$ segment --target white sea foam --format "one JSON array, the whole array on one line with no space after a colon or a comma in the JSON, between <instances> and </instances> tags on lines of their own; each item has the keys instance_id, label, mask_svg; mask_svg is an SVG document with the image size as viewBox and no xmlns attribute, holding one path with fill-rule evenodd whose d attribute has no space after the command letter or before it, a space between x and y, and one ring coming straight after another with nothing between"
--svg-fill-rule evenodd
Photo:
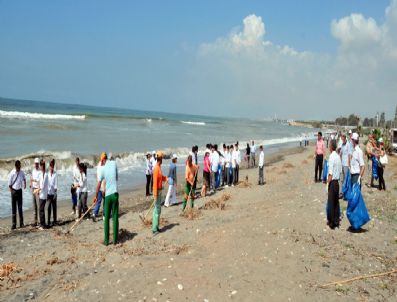
<instances>
[{"instance_id":1,"label":"white sea foam","mask_svg":"<svg viewBox=\"0 0 397 302\"><path fill-rule=\"evenodd\" d=\"M181 123L185 124L194 125L205 126L206 124L205 122L201 122L185 121L181 121Z\"/></svg>"},{"instance_id":2,"label":"white sea foam","mask_svg":"<svg viewBox=\"0 0 397 302\"><path fill-rule=\"evenodd\" d=\"M86 115L77 115L55 114L33 113L29 112L9 111L0 110L0 118L8 118L29 119L36 119L57 120L84 120L86 117Z\"/></svg>"}]
</instances>

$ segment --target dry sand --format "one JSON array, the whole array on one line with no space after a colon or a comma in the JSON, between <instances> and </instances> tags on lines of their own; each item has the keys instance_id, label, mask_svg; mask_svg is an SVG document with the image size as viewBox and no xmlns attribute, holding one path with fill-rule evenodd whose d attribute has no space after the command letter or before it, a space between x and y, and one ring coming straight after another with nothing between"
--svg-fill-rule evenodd
<instances>
[{"instance_id":1,"label":"dry sand","mask_svg":"<svg viewBox=\"0 0 397 302\"><path fill-rule=\"evenodd\" d=\"M349 224L346 218L342 219L341 228L333 231L327 228L325 218L325 185L313 183L313 162L311 149L296 149L285 152L285 158L268 158L265 173L267 185L257 186L257 169L241 170L240 177L243 182L237 187L224 189L211 196L196 200L196 209L188 215L180 216L180 206L162 208L162 233L153 237L149 228L142 223L138 215L150 206L151 201L143 197L143 191L121 194L120 244L106 247L101 244L103 237L103 222L83 221L72 234L65 234L72 224L66 214L68 209L63 210L62 225L43 231L27 227L13 232L9 232L9 219L1 220L0 253L2 268L0 274L0 301L22 301L26 300L49 301L282 301L397 301L397 274L374 278L323 288L319 286L329 282L370 274L391 271L397 267L397 159L393 157L384 174L389 191L383 192L363 187L363 194L372 218L361 233L347 232ZM341 201L342 210L346 210L346 202Z\"/></svg>"}]
</instances>

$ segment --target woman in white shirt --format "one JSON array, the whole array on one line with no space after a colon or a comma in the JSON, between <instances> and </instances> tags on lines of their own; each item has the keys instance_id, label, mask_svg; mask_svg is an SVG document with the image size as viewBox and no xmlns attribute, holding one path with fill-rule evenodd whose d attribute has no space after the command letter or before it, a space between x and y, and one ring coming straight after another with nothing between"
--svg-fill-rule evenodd
<instances>
[{"instance_id":1,"label":"woman in white shirt","mask_svg":"<svg viewBox=\"0 0 397 302\"><path fill-rule=\"evenodd\" d=\"M39 184L39 188L37 190L39 194L39 202L40 200L39 212L40 228L41 230L46 227L45 220L45 207L48 195L48 176L45 167L45 161L41 159L40 164Z\"/></svg>"},{"instance_id":2,"label":"woman in white shirt","mask_svg":"<svg viewBox=\"0 0 397 302\"><path fill-rule=\"evenodd\" d=\"M86 176L87 171L87 167L82 163L79 164L80 175L78 185L79 197L78 210L76 216L76 218L80 218L82 213L84 213L88 210L87 203L88 196L87 181L87 174Z\"/></svg>"},{"instance_id":3,"label":"woman in white shirt","mask_svg":"<svg viewBox=\"0 0 397 302\"><path fill-rule=\"evenodd\" d=\"M48 216L47 220L48 222L48 226L52 226L56 224L57 222L57 174L54 169L55 165L55 161L53 158L50 162L50 166L48 174L48 194L47 198L48 204ZM51 225L51 211L53 214L53 222Z\"/></svg>"}]
</instances>

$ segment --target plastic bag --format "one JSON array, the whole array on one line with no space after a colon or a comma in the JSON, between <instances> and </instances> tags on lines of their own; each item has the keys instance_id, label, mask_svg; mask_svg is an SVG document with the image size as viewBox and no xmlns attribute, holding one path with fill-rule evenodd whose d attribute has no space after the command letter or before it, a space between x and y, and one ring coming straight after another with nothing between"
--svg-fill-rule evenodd
<instances>
[{"instance_id":1,"label":"plastic bag","mask_svg":"<svg viewBox=\"0 0 397 302\"><path fill-rule=\"evenodd\" d=\"M328 173L328 164L327 160L324 160L324 166L322 179L324 183L325 182L327 181Z\"/></svg>"},{"instance_id":2,"label":"plastic bag","mask_svg":"<svg viewBox=\"0 0 397 302\"><path fill-rule=\"evenodd\" d=\"M380 161L379 159L381 165L384 166L388 165L388 158L386 154L385 155L380 157Z\"/></svg>"},{"instance_id":3,"label":"plastic bag","mask_svg":"<svg viewBox=\"0 0 397 302\"><path fill-rule=\"evenodd\" d=\"M343 198L345 200L347 200L348 195L349 197L349 192L351 192L351 186L352 188L351 182L351 178L350 171L348 170L344 180L342 188Z\"/></svg>"},{"instance_id":4,"label":"plastic bag","mask_svg":"<svg viewBox=\"0 0 397 302\"><path fill-rule=\"evenodd\" d=\"M372 177L376 180L378 180L378 166L379 164L377 159L374 155L372 158Z\"/></svg>"},{"instance_id":5,"label":"plastic bag","mask_svg":"<svg viewBox=\"0 0 397 302\"><path fill-rule=\"evenodd\" d=\"M349 199L348 198L347 217L352 227L355 231L359 229L368 222L370 221L370 218L363 198L361 192L360 187L357 183L352 186L352 193Z\"/></svg>"}]
</instances>

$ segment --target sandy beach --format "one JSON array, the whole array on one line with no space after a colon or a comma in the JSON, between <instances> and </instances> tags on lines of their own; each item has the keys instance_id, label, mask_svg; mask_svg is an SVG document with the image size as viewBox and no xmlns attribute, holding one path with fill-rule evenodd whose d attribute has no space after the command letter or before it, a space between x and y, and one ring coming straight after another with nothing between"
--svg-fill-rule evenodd
<instances>
[{"instance_id":1,"label":"sandy beach","mask_svg":"<svg viewBox=\"0 0 397 302\"><path fill-rule=\"evenodd\" d=\"M102 221L94 222L85 220L70 234L65 234L73 222L68 204L60 209L61 225L41 232L29 227L10 233L10 218L0 220L0 264L9 264L14 270L0 279L0 301L230 301L397 301L397 274L359 280L339 285L321 286L327 283L367 275L391 271L397 267L397 158L391 157L385 172L387 192L363 186L363 195L372 219L364 228L365 232L353 233L347 231L349 223L344 214L340 229L331 230L326 226L325 209L326 196L325 185L313 183L314 165L311 148L294 148L266 158L265 186L257 186L257 169L242 170L240 174L241 183L238 187L223 189L211 196L195 200L196 208L185 216L180 216L181 206L162 208L162 232L153 238L150 228L142 223L138 215L148 209L152 201L144 196L143 187L130 192L122 192L120 198L120 243L106 247L102 245L103 235ZM341 209L346 211L346 202L341 199ZM25 213L25 219L30 220L29 213Z\"/></svg>"}]
</instances>

